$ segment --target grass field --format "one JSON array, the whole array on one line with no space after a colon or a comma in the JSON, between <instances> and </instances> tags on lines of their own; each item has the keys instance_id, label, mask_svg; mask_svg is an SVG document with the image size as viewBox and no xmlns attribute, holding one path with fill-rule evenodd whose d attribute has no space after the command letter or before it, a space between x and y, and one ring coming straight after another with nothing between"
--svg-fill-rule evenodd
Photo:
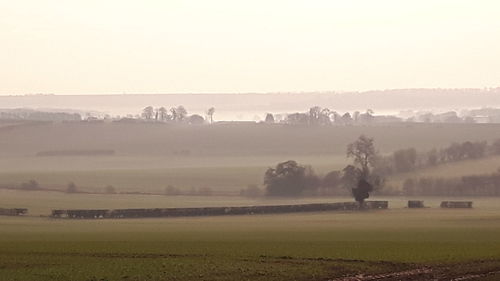
<instances>
[{"instance_id":1,"label":"grass field","mask_svg":"<svg viewBox=\"0 0 500 281\"><path fill-rule=\"evenodd\" d=\"M139 124L90 123L45 123L7 128L0 128L1 143L0 156L9 157L35 156L38 152L52 150L105 149L115 150L117 156L163 156L166 162L181 152L191 158L203 157L246 156L250 157L276 155L344 155L346 146L362 134L373 137L380 152L389 153L397 149L412 147L422 150L446 146L453 142L484 140L492 140L500 138L500 124L430 124L400 123L365 126L310 127L257 124L225 124L209 126L180 126L165 124L144 123Z\"/></svg>"},{"instance_id":2,"label":"grass field","mask_svg":"<svg viewBox=\"0 0 500 281\"><path fill-rule=\"evenodd\" d=\"M322 197L300 198L272 198L260 197L254 199L236 196L175 196L153 195L123 194L91 194L73 193L75 194L57 192L5 190L0 189L0 207L9 208L29 208L30 215L35 216L45 216L49 215L52 209L105 209L128 208L158 208L181 207L235 206L260 205L292 204L334 202L341 201L351 201L351 197Z\"/></svg>"},{"instance_id":3,"label":"grass field","mask_svg":"<svg viewBox=\"0 0 500 281\"><path fill-rule=\"evenodd\" d=\"M118 192L141 192L163 193L166 186L171 185L176 187L185 192L190 192L192 188L199 188L208 187L212 189L214 194L237 195L240 190L251 184L262 185L264 173L269 166L236 166L188 167L174 167L139 169L100 169L94 170L90 169L68 170L63 169L48 171L8 171L0 172L0 183L15 186L33 179L37 180L43 187L65 190L69 182L74 182L82 191L103 192L106 185L113 185ZM431 177L459 177L465 175L487 174L497 171L500 167L500 157L489 157L480 159L455 162L406 173L396 174L388 178L387 184L396 188L401 187L404 180L408 178ZM342 156L329 158L319 156L314 159L304 159L303 163L313 163L314 170L319 174L325 174L331 170L342 169L347 162ZM241 161L238 165L245 165Z\"/></svg>"},{"instance_id":4,"label":"grass field","mask_svg":"<svg viewBox=\"0 0 500 281\"><path fill-rule=\"evenodd\" d=\"M0 189L0 208L26 207L31 211L28 217L0 217L0 280L40 281L49 280L325 280L347 275L402 271L429 266L450 277L466 273L500 271L500 198L474 198L474 210L446 210L438 208L439 202L451 198L423 198L431 208L412 210L404 208L407 198L389 198L391 209L380 211L306 213L298 214L156 219L57 220L46 217L53 208L153 208L292 204L322 202L351 201L351 198L320 197L293 199L252 199L220 194L235 194L250 184L261 184L264 170L278 162L293 159L313 166L319 174L344 167L346 163L344 148L361 134L373 136L380 153L390 153L398 148L414 147L420 150L445 146L454 141L500 139L500 125L436 124L403 124L345 127L311 128L259 125L174 126L154 124L61 124L39 123L27 125L0 126L0 185L16 185L34 178L45 188L65 189L69 181L74 182L81 190L103 192L105 185L113 185L117 191L162 192L168 184L187 191L193 188L210 187L216 196L173 196L126 194L92 194L10 190ZM494 157L445 165L391 178L390 184L400 182L407 177L426 176L456 176L492 172L498 168L500 158ZM39 151L109 149L116 151L113 156L35 157Z\"/></svg>"},{"instance_id":5,"label":"grass field","mask_svg":"<svg viewBox=\"0 0 500 281\"><path fill-rule=\"evenodd\" d=\"M455 266L453 272L458 274L486 268L490 270L500 270L500 207L498 199L474 199L476 208L469 210L445 210L436 208L441 198L427 199L426 204L435 208L413 210L403 208L405 198L393 198L390 203L392 209L383 211L307 213L300 214L187 218L103 220L58 220L41 217L0 217L0 280L236 280L324 280L340 276L356 274L399 271L424 266Z\"/></svg>"},{"instance_id":6,"label":"grass field","mask_svg":"<svg viewBox=\"0 0 500 281\"><path fill-rule=\"evenodd\" d=\"M16 185L34 179L46 188L66 189L68 183L73 182L83 191L102 192L107 185L113 185L118 192L163 192L166 186L172 185L186 192L194 188L211 188L215 194L238 194L240 190L251 184L261 185L265 169L280 162L292 159L311 166L320 174L340 169L348 163L345 154L346 145L362 134L374 137L380 154L390 153L397 149L411 147L421 150L446 146L455 141L493 140L500 137L500 124L383 124L372 126L301 127L259 124L199 126L178 126L161 124L47 123L40 122L0 127L0 185ZM423 172L456 175L463 173L497 170L498 157L469 164L454 164ZM43 150L78 150L107 149L117 152L111 156L73 156L39 157L35 155ZM401 180L412 175L403 175L393 181L398 185Z\"/></svg>"},{"instance_id":7,"label":"grass field","mask_svg":"<svg viewBox=\"0 0 500 281\"><path fill-rule=\"evenodd\" d=\"M236 195L242 189L252 184L261 185L263 181L263 176L268 166L259 166L237 167L197 167L150 169L130 169L59 171L48 172L44 171L6 172L0 173L0 180L3 184L15 186L34 178L43 187L65 190L69 182L74 182L82 191L103 192L106 185L113 185L118 192L142 192L163 193L169 184L188 193L193 188L200 188L209 187L217 194ZM317 172L324 173L332 170L332 166L339 169L340 167L326 165L322 166L315 166Z\"/></svg>"}]
</instances>

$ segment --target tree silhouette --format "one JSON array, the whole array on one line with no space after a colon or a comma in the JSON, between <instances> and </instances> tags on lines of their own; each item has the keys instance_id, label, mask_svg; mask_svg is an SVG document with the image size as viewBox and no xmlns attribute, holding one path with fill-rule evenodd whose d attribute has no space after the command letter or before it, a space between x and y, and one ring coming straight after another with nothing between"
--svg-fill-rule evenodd
<instances>
[{"instance_id":1,"label":"tree silhouette","mask_svg":"<svg viewBox=\"0 0 500 281\"><path fill-rule=\"evenodd\" d=\"M166 121L168 118L168 112L166 108L165 107L161 107L158 109L159 117L160 121Z\"/></svg>"},{"instance_id":2,"label":"tree silhouette","mask_svg":"<svg viewBox=\"0 0 500 281\"><path fill-rule=\"evenodd\" d=\"M346 187L351 189L354 198L360 205L362 207L365 199L369 198L369 193L374 190L374 185L379 185L381 180L378 176L371 174L370 168L373 168L376 160L376 151L374 145L374 140L363 135L354 142L347 146L347 157L353 158L354 165L348 165L343 170L343 175L342 179Z\"/></svg>"},{"instance_id":3,"label":"tree silhouette","mask_svg":"<svg viewBox=\"0 0 500 281\"><path fill-rule=\"evenodd\" d=\"M266 172L264 178L264 183L266 187L267 195L274 196L300 196L307 188L316 188L319 184L318 177L314 175L314 173L311 168L306 167L299 165L296 161L290 160L279 164L274 168L269 168Z\"/></svg>"},{"instance_id":4,"label":"tree silhouette","mask_svg":"<svg viewBox=\"0 0 500 281\"><path fill-rule=\"evenodd\" d=\"M274 114L268 113L267 112L265 119L265 123L269 123L270 124L275 123L275 119L273 115Z\"/></svg>"},{"instance_id":5,"label":"tree silhouette","mask_svg":"<svg viewBox=\"0 0 500 281\"><path fill-rule=\"evenodd\" d=\"M198 124L202 124L206 121L205 120L202 116L197 114L192 114L194 115L189 116L188 121L189 124L193 124L197 125Z\"/></svg>"},{"instance_id":6,"label":"tree silhouette","mask_svg":"<svg viewBox=\"0 0 500 281\"><path fill-rule=\"evenodd\" d=\"M142 112L142 117L147 120L151 120L153 118L154 114L154 108L152 106L148 106L144 108Z\"/></svg>"},{"instance_id":7,"label":"tree silhouette","mask_svg":"<svg viewBox=\"0 0 500 281\"><path fill-rule=\"evenodd\" d=\"M368 176L369 172L369 167L374 166L376 158L376 150L375 152L374 142L373 138L369 138L363 135L361 135L356 141L352 143L347 146L347 158L354 158L354 164L359 165L364 176Z\"/></svg>"},{"instance_id":8,"label":"tree silhouette","mask_svg":"<svg viewBox=\"0 0 500 281\"><path fill-rule=\"evenodd\" d=\"M185 120L187 116L187 110L183 107L185 106L179 105L181 106L173 107L170 110L172 118L172 120L177 122L181 122Z\"/></svg>"},{"instance_id":9,"label":"tree silhouette","mask_svg":"<svg viewBox=\"0 0 500 281\"><path fill-rule=\"evenodd\" d=\"M207 116L209 117L211 125L213 122L213 116L215 112L215 108L214 107L210 107L207 111Z\"/></svg>"}]
</instances>

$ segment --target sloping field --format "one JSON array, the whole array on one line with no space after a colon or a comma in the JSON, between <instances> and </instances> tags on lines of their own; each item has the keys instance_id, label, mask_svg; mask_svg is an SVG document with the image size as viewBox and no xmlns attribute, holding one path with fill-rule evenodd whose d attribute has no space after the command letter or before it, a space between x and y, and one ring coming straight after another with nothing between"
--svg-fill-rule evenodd
<instances>
[{"instance_id":1,"label":"sloping field","mask_svg":"<svg viewBox=\"0 0 500 281\"><path fill-rule=\"evenodd\" d=\"M294 159L303 164L310 164L320 174L346 166L345 146L362 134L374 137L380 153L389 153L399 148L414 147L421 150L448 145L454 141L477 140L491 140L500 138L500 124L397 124L372 126L336 127L303 127L257 124L222 124L210 126L180 126L164 124L149 124L83 123L41 123L36 125L22 126L0 131L0 184L13 186L34 179L46 188L65 189L69 182L73 182L83 190L100 192L108 185L113 185L118 192L139 191L161 193L168 184L185 191L210 187L214 193L236 194L250 184L261 184L264 171L279 162ZM86 151L90 150L113 150L115 155L59 156L36 157L37 153L45 151ZM468 174L469 170L479 171L480 165L471 164L462 170ZM496 161L492 157L483 167L490 172ZM452 173L454 167L450 166L444 173Z\"/></svg>"},{"instance_id":2,"label":"sloping field","mask_svg":"<svg viewBox=\"0 0 500 281\"><path fill-rule=\"evenodd\" d=\"M105 149L114 150L117 155L136 156L162 156L168 158L172 156L179 156L196 158L202 156L248 156L279 155L343 155L347 144L364 134L375 138L377 147L381 153L388 153L400 148L414 147L418 149L429 149L435 147L442 147L455 141L476 140L491 140L500 138L500 124L396 124L365 126L305 127L257 124L218 124L210 126L186 126L167 124L144 123L136 124L70 122L72 123L42 124L35 126L23 126L0 132L1 140L0 157L23 157L34 156L41 151L62 150L100 150Z\"/></svg>"},{"instance_id":3,"label":"sloping field","mask_svg":"<svg viewBox=\"0 0 500 281\"><path fill-rule=\"evenodd\" d=\"M405 179L410 178L430 177L451 178L460 177L466 175L477 175L494 173L500 169L500 156L494 156L496 157L491 157L479 159L474 159L438 165L434 167L431 167L407 173L402 173L395 175L390 178L388 183L392 185L401 186Z\"/></svg>"}]
</instances>

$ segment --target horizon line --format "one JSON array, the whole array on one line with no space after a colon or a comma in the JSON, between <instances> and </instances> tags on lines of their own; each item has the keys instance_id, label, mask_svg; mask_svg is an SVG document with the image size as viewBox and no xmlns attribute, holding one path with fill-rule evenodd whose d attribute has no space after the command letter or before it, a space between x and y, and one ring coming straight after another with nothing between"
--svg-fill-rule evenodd
<instances>
[{"instance_id":1,"label":"horizon line","mask_svg":"<svg viewBox=\"0 0 500 281\"><path fill-rule=\"evenodd\" d=\"M105 96L148 95L258 95L281 94L339 94L380 92L395 91L422 90L476 90L483 91L500 90L500 86L494 87L477 87L447 88L435 87L403 88L390 88L382 89L360 90L335 90L289 91L254 92L180 92L169 92L162 93L142 92L102 93L74 93L76 94L68 93L27 93L21 94L5 93L7 94L0 93L0 97L20 97L43 96Z\"/></svg>"}]
</instances>

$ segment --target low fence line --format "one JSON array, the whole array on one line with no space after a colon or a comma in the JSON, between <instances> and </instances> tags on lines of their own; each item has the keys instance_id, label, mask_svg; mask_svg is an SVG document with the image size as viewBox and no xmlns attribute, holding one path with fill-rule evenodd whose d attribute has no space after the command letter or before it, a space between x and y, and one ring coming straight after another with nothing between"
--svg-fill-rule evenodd
<instances>
[{"instance_id":1,"label":"low fence line","mask_svg":"<svg viewBox=\"0 0 500 281\"><path fill-rule=\"evenodd\" d=\"M176 217L199 216L239 215L264 214L292 213L299 212L306 212L329 211L355 210L359 209L359 204L355 202L342 202L340 203L324 203L291 205L275 205L253 206L231 207L213 207L191 208L163 208L141 209L115 209L111 210L105 209L81 210L52 210L51 216L55 218L86 219L113 218L136 218L159 217ZM388 209L388 201L366 201L363 207L367 209Z\"/></svg>"}]
</instances>

